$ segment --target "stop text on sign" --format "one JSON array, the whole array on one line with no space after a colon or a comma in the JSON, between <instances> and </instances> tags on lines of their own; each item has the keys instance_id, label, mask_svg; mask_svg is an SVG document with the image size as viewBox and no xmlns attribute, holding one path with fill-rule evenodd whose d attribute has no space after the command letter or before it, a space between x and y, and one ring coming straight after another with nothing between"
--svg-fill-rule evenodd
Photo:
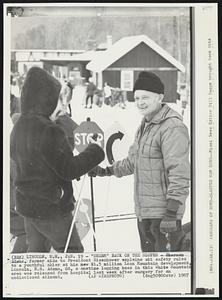
<instances>
[{"instance_id":1,"label":"stop text on sign","mask_svg":"<svg viewBox=\"0 0 222 300\"><path fill-rule=\"evenodd\" d=\"M91 143L90 138L92 138L94 134L97 134L97 139L96 139L100 144L103 149L104 147L104 134L100 127L94 122L89 120L91 119L87 117L87 121L82 122L74 131L73 133L75 145L75 149L79 152L81 152L85 150L90 143Z\"/></svg>"},{"instance_id":2,"label":"stop text on sign","mask_svg":"<svg viewBox=\"0 0 222 300\"><path fill-rule=\"evenodd\" d=\"M75 133L74 136L75 141L75 145L82 145L84 146L89 144L90 142L90 138L92 138L94 134L95 133L86 133L82 132L84 133ZM104 137L103 138L103 134L99 133L98 134L97 141L100 142L102 142Z\"/></svg>"}]
</instances>

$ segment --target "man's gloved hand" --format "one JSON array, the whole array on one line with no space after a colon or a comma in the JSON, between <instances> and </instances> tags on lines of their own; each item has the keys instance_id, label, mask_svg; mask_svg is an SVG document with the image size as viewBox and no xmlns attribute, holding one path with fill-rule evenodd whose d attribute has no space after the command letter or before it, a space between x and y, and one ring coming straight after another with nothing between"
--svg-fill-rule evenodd
<instances>
[{"instance_id":1,"label":"man's gloved hand","mask_svg":"<svg viewBox=\"0 0 222 300\"><path fill-rule=\"evenodd\" d=\"M162 220L160 224L160 231L165 234L165 233L169 233L172 232L177 231L177 225L176 212L174 211L167 210L165 215Z\"/></svg>"},{"instance_id":2,"label":"man's gloved hand","mask_svg":"<svg viewBox=\"0 0 222 300\"><path fill-rule=\"evenodd\" d=\"M92 170L88 172L88 176L93 177L99 176L102 177L106 176L110 176L114 174L112 165L111 167L101 168L100 166L96 166L96 167L92 169Z\"/></svg>"}]
</instances>

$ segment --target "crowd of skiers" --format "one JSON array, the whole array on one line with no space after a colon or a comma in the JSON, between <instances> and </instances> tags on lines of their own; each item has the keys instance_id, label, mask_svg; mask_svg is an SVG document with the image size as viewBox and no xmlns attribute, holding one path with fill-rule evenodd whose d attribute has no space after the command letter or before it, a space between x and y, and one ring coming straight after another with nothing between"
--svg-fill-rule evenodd
<instances>
[{"instance_id":1,"label":"crowd of skiers","mask_svg":"<svg viewBox=\"0 0 222 300\"><path fill-rule=\"evenodd\" d=\"M125 96L123 91L119 88L110 87L108 83L106 82L105 81L103 89L98 89L96 85L93 82L91 78L89 78L89 82L86 85L86 93L85 108L91 108L92 108L93 104L93 103L99 107L102 107L103 104L113 107L117 104L122 108L124 109L126 106L126 101ZM90 106L88 107L88 102L90 99Z\"/></svg>"}]
</instances>

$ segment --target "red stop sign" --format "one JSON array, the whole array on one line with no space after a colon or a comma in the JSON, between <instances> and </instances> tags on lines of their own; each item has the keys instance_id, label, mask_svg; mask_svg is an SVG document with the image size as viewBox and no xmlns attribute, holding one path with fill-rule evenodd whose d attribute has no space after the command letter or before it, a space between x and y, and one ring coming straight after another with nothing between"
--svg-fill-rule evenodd
<instances>
[{"instance_id":1,"label":"red stop sign","mask_svg":"<svg viewBox=\"0 0 222 300\"><path fill-rule=\"evenodd\" d=\"M101 147L104 148L104 133L96 123L91 121L84 121L77 127L73 133L74 135L75 148L78 152L82 152L89 144L90 143L89 138L93 136L95 134L97 134L97 142L98 140L101 144Z\"/></svg>"}]
</instances>

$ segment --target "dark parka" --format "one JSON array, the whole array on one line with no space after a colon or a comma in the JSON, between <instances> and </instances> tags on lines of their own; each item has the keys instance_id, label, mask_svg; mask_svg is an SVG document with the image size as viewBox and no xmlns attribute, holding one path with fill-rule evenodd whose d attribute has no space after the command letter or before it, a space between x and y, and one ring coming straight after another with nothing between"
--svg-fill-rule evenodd
<instances>
[{"instance_id":1,"label":"dark parka","mask_svg":"<svg viewBox=\"0 0 222 300\"><path fill-rule=\"evenodd\" d=\"M21 215L29 217L45 219L66 214L73 210L73 198L69 191L64 190L66 186L70 187L71 180L78 178L99 164L104 158L104 152L98 145L94 144L89 145L88 148L77 156L73 156L72 150L70 146L63 130L48 118L56 108L61 87L60 83L53 77L41 68L34 67L29 70L23 86L21 97L21 116L14 126L11 135L10 148L11 158L15 161L17 169L17 175L15 180L16 192L16 209ZM64 179L69 185L63 185Z\"/></svg>"}]
</instances>

